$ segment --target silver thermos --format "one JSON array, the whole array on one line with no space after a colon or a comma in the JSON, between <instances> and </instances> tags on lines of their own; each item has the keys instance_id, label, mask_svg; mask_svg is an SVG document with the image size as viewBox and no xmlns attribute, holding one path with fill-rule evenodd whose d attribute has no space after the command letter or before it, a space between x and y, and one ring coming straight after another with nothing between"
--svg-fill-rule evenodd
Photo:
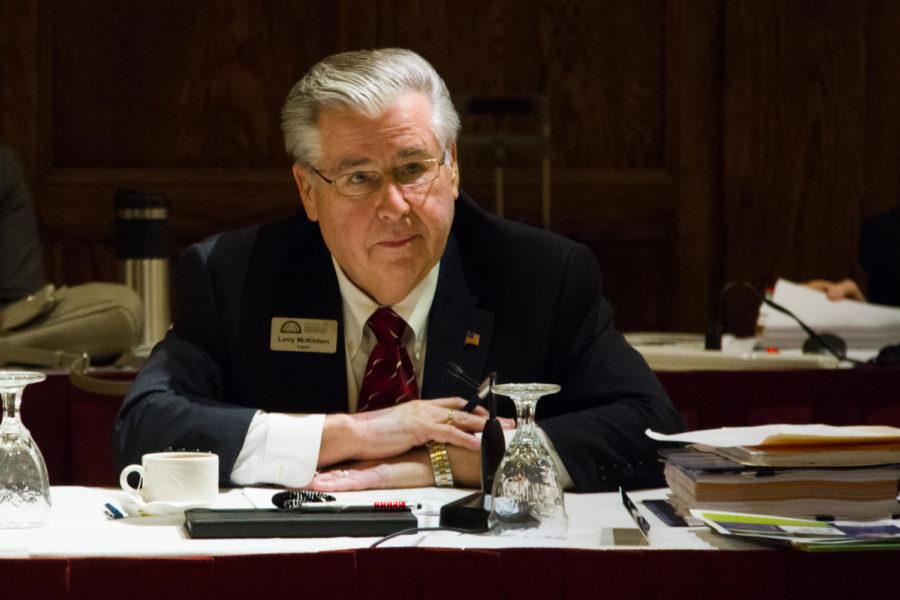
<instances>
[{"instance_id":1,"label":"silver thermos","mask_svg":"<svg viewBox=\"0 0 900 600\"><path fill-rule=\"evenodd\" d=\"M117 236L117 254L120 264L122 281L138 293L143 303L143 318L144 326L141 338L132 351L138 359L148 356L154 345L164 337L171 324L170 307L168 202L166 196L130 189L118 189L115 195L116 228Z\"/></svg>"}]
</instances>

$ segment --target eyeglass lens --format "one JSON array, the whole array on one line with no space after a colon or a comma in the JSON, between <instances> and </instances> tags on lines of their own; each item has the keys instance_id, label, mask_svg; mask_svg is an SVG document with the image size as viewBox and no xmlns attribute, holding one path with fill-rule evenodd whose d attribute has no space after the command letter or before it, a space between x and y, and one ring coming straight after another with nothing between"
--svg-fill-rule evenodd
<instances>
[{"instance_id":1,"label":"eyeglass lens","mask_svg":"<svg viewBox=\"0 0 900 600\"><path fill-rule=\"evenodd\" d=\"M446 158L446 154L440 159L427 159L407 162L392 170L391 175L394 182L405 188L411 188L429 183L438 177L440 169ZM381 172L375 171L355 171L337 176L334 181L335 187L340 194L347 196L360 196L370 194L380 189L383 182L383 176Z\"/></svg>"}]
</instances>

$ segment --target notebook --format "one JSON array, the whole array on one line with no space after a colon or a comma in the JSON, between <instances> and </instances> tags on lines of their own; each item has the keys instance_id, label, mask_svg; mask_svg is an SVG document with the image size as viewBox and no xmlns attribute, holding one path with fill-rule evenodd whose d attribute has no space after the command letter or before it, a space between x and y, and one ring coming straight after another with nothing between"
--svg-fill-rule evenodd
<instances>
[{"instance_id":1,"label":"notebook","mask_svg":"<svg viewBox=\"0 0 900 600\"><path fill-rule=\"evenodd\" d=\"M190 509L185 512L185 527L191 538L199 539L216 538L257 538L278 537L283 538L306 537L378 537L417 526L417 518L410 510L392 511L313 513L275 509Z\"/></svg>"}]
</instances>

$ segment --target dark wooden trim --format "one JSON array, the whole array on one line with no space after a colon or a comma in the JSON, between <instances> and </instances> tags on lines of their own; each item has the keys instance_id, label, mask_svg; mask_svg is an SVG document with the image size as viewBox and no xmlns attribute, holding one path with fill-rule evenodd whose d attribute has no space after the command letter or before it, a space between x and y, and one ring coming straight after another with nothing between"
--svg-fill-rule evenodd
<instances>
[{"instance_id":1,"label":"dark wooden trim","mask_svg":"<svg viewBox=\"0 0 900 600\"><path fill-rule=\"evenodd\" d=\"M668 54L668 95L674 105L671 112L676 129L673 133L674 159L678 161L672 170L678 173L675 202L678 208L676 252L677 256L674 330L705 331L709 302L722 284L723 247L719 239L722 215L718 209L721 198L720 182L721 90L719 59L724 42L721 30L722 4L714 0L670 3L668 23L673 47Z\"/></svg>"}]
</instances>

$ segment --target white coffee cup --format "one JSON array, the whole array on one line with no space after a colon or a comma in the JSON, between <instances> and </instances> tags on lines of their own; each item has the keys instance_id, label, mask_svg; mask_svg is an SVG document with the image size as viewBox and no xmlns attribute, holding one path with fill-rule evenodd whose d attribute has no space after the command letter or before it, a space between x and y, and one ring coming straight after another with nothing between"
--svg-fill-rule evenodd
<instances>
[{"instance_id":1,"label":"white coffee cup","mask_svg":"<svg viewBox=\"0 0 900 600\"><path fill-rule=\"evenodd\" d=\"M141 465L132 464L124 468L120 476L120 485L123 490L139 497L145 502L210 503L216 499L218 492L218 458L216 454L197 452L162 452L143 455ZM137 488L130 486L127 477L132 473L139 473L141 481Z\"/></svg>"}]
</instances>

